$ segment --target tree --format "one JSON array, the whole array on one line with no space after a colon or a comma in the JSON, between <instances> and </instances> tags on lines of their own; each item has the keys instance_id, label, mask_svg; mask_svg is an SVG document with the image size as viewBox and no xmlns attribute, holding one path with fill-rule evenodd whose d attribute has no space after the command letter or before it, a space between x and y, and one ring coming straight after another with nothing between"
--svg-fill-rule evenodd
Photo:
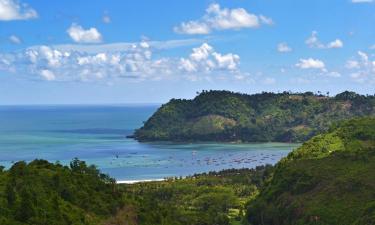
<instances>
[{"instance_id":1,"label":"tree","mask_svg":"<svg viewBox=\"0 0 375 225\"><path fill-rule=\"evenodd\" d=\"M17 211L17 219L22 222L27 222L30 218L34 216L35 213L34 210L32 202L32 196L30 192L25 188L23 188L23 189L20 196L21 200L20 203L19 208Z\"/></svg>"}]
</instances>

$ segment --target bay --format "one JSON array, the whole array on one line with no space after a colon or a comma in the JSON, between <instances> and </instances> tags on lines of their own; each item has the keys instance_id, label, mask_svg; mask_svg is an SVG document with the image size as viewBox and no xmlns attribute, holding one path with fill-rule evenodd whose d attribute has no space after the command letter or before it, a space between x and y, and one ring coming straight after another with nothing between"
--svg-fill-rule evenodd
<instances>
[{"instance_id":1,"label":"bay","mask_svg":"<svg viewBox=\"0 0 375 225\"><path fill-rule=\"evenodd\" d=\"M71 160L76 157L90 164L94 164L102 171L119 180L133 181L138 180L150 180L176 176L185 176L205 172L233 168L250 168L266 164L274 164L299 145L295 144L277 143L234 144L224 143L140 143L127 137L156 111L160 105L45 105L43 106L0 106L0 164L8 168L16 161L24 160L28 162L36 158L43 159L68 165Z\"/></svg>"}]
</instances>

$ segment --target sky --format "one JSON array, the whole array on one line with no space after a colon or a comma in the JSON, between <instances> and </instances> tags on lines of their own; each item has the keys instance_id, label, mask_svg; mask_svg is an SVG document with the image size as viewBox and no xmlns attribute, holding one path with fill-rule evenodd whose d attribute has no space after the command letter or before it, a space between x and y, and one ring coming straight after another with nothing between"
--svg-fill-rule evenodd
<instances>
[{"instance_id":1,"label":"sky","mask_svg":"<svg viewBox=\"0 0 375 225\"><path fill-rule=\"evenodd\" d=\"M118 0L74 0L54 1L32 0L0 0L0 105L36 104L111 104L134 103L163 103L172 98L193 98L200 90L227 90L246 93L258 93L264 91L280 92L285 91L301 92L308 91L336 94L348 89L362 94L375 94L375 0L224 0L220 1L202 0L161 0L157 1L145 0L122 1Z\"/></svg>"}]
</instances>

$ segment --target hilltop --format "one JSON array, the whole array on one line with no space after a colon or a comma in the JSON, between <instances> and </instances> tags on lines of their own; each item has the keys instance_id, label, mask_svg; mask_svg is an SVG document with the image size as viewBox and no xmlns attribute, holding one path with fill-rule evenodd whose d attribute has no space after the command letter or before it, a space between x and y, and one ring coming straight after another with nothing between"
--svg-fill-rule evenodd
<instances>
[{"instance_id":1,"label":"hilltop","mask_svg":"<svg viewBox=\"0 0 375 225\"><path fill-rule=\"evenodd\" d=\"M333 124L341 120L359 116L375 115L375 96L366 96L347 91L332 97L320 94L315 94L311 92L299 93L284 92L280 93L265 93L251 95L222 91L203 91L192 100L174 99L163 105L148 119L140 129L136 130L133 137L140 141L209 141L232 142L303 142L315 135L325 131Z\"/></svg>"}]
</instances>

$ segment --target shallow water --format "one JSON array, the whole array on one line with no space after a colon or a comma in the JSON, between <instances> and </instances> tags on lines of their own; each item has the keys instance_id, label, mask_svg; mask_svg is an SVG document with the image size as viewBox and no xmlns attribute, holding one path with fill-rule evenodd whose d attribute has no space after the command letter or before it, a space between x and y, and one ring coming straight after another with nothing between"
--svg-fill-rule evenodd
<instances>
[{"instance_id":1,"label":"shallow water","mask_svg":"<svg viewBox=\"0 0 375 225\"><path fill-rule=\"evenodd\" d=\"M184 176L202 172L232 168L254 167L258 165L269 164L274 164L299 145L293 144L274 143L252 144L192 143L177 144L173 143L139 143L132 139L124 138L138 128L159 107L155 105L116 105L114 106L0 106L0 164L9 167L13 162L22 160L30 161L36 158L46 159L52 162L59 161L64 164L68 164L75 156L88 163L97 165L102 171L109 174L119 180L139 180L158 179L173 176Z\"/></svg>"}]
</instances>

